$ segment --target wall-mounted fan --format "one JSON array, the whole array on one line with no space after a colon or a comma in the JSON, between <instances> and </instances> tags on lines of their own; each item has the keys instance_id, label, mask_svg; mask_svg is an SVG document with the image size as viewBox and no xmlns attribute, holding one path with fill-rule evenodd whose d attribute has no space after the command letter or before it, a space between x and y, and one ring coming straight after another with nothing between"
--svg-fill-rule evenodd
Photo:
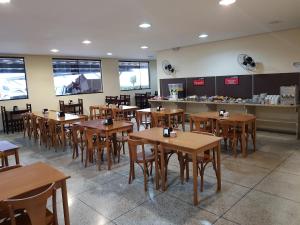
<instances>
[{"instance_id":1,"label":"wall-mounted fan","mask_svg":"<svg viewBox=\"0 0 300 225\"><path fill-rule=\"evenodd\" d=\"M176 71L174 67L175 66L172 66L168 60L163 60L162 63L162 68L164 72L168 75L171 75L175 73Z\"/></svg>"},{"instance_id":2,"label":"wall-mounted fan","mask_svg":"<svg viewBox=\"0 0 300 225\"><path fill-rule=\"evenodd\" d=\"M240 54L238 57L238 62L242 68L244 68L246 70L251 71L255 71L256 69L256 64L253 58L245 54Z\"/></svg>"}]
</instances>

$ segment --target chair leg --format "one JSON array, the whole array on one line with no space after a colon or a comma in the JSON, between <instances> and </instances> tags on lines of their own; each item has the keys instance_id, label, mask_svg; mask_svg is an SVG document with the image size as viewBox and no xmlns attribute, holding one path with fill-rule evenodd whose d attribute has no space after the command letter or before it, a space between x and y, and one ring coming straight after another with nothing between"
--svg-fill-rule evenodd
<instances>
[{"instance_id":1,"label":"chair leg","mask_svg":"<svg viewBox=\"0 0 300 225\"><path fill-rule=\"evenodd\" d=\"M98 168L99 172L101 169L101 156L102 150L101 149L97 149L97 154Z\"/></svg>"},{"instance_id":2,"label":"chair leg","mask_svg":"<svg viewBox=\"0 0 300 225\"><path fill-rule=\"evenodd\" d=\"M189 180L189 163L187 160L185 164L186 168L185 167L186 171L186 182L190 181Z\"/></svg>"},{"instance_id":3,"label":"chair leg","mask_svg":"<svg viewBox=\"0 0 300 225\"><path fill-rule=\"evenodd\" d=\"M144 168L143 172L144 178L144 189L146 193L147 191L147 171L148 171L147 167L147 163L145 161L144 163Z\"/></svg>"},{"instance_id":4,"label":"chair leg","mask_svg":"<svg viewBox=\"0 0 300 225\"><path fill-rule=\"evenodd\" d=\"M201 187L200 191L203 192L204 186L204 169L203 162L201 162L200 165L200 171L201 183Z\"/></svg>"}]
</instances>

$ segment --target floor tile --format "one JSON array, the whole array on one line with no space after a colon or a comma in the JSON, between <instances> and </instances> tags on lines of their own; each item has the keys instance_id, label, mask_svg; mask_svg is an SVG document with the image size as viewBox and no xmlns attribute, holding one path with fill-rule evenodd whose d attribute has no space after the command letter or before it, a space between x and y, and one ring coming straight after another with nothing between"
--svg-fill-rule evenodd
<instances>
[{"instance_id":1,"label":"floor tile","mask_svg":"<svg viewBox=\"0 0 300 225\"><path fill-rule=\"evenodd\" d=\"M70 222L73 225L105 225L109 223L111 221L106 218L95 211L79 200L75 198L72 198L69 202ZM64 219L62 205L58 203L58 223L60 224L64 224Z\"/></svg>"},{"instance_id":2,"label":"floor tile","mask_svg":"<svg viewBox=\"0 0 300 225\"><path fill-rule=\"evenodd\" d=\"M228 220L221 218L219 219L218 219L216 223L213 224L215 225L238 225L238 224Z\"/></svg>"},{"instance_id":3,"label":"floor tile","mask_svg":"<svg viewBox=\"0 0 300 225\"><path fill-rule=\"evenodd\" d=\"M230 211L225 214L225 218L243 225L299 225L300 217L300 204L284 199L264 193L256 191L252 191L243 199L234 206Z\"/></svg>"},{"instance_id":4,"label":"floor tile","mask_svg":"<svg viewBox=\"0 0 300 225\"><path fill-rule=\"evenodd\" d=\"M266 176L269 172L269 170L267 169L262 168L250 165L236 161L224 159L221 165L221 172L222 180L231 182L240 185L247 187L253 187L262 180L262 178ZM215 173L212 167L210 167L205 170L207 175L215 177Z\"/></svg>"},{"instance_id":5,"label":"floor tile","mask_svg":"<svg viewBox=\"0 0 300 225\"><path fill-rule=\"evenodd\" d=\"M300 158L297 158L292 155L279 166L276 170L277 171L281 172L285 172L293 174L298 175L300 176Z\"/></svg>"},{"instance_id":6,"label":"floor tile","mask_svg":"<svg viewBox=\"0 0 300 225\"><path fill-rule=\"evenodd\" d=\"M144 192L144 186L138 182L132 184L128 184L128 180L125 178L121 178L123 179L118 179L103 185L99 186L95 189L82 193L78 198L86 204L90 206L109 219L113 219L125 213L134 208L145 201L154 197L158 192L154 191L153 189L149 188L148 192Z\"/></svg>"},{"instance_id":7,"label":"floor tile","mask_svg":"<svg viewBox=\"0 0 300 225\"><path fill-rule=\"evenodd\" d=\"M222 188L221 192L216 193L217 186L215 178L208 177L204 177L204 191L200 193L200 180L198 185L199 191L200 207L205 209L208 211L213 213L217 215L221 215L229 209L249 191L249 189L244 187L223 181L222 184ZM193 182L191 178L188 183L181 184L180 182L176 185L171 187L167 190L167 194L178 198L190 204L194 203L193 202Z\"/></svg>"},{"instance_id":8,"label":"floor tile","mask_svg":"<svg viewBox=\"0 0 300 225\"><path fill-rule=\"evenodd\" d=\"M254 188L257 190L273 194L282 197L295 201L300 203L300 176L286 173L277 172L273 172L267 177L257 186Z\"/></svg>"},{"instance_id":9,"label":"floor tile","mask_svg":"<svg viewBox=\"0 0 300 225\"><path fill-rule=\"evenodd\" d=\"M164 194L161 194L156 197L148 201L129 212L116 219L115 222L119 225L131 224L132 225L195 225L211 225L216 221L218 217L213 214L198 208L194 207L168 195Z\"/></svg>"}]
</instances>

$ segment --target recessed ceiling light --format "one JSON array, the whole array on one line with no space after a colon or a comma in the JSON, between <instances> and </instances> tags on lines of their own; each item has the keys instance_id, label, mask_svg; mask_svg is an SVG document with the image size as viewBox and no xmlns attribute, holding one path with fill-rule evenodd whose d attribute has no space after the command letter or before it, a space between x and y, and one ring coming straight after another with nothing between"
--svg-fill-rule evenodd
<instances>
[{"instance_id":1,"label":"recessed ceiling light","mask_svg":"<svg viewBox=\"0 0 300 225\"><path fill-rule=\"evenodd\" d=\"M139 25L140 28L144 28L144 29L152 27L151 26L151 24L147 23L143 23Z\"/></svg>"},{"instance_id":2,"label":"recessed ceiling light","mask_svg":"<svg viewBox=\"0 0 300 225\"><path fill-rule=\"evenodd\" d=\"M207 38L208 36L208 34L202 33L204 34L200 34L199 37L200 38Z\"/></svg>"},{"instance_id":3,"label":"recessed ceiling light","mask_svg":"<svg viewBox=\"0 0 300 225\"><path fill-rule=\"evenodd\" d=\"M0 0L1 5L2 4L5 4L10 3L11 0Z\"/></svg>"},{"instance_id":4,"label":"recessed ceiling light","mask_svg":"<svg viewBox=\"0 0 300 225\"><path fill-rule=\"evenodd\" d=\"M83 41L82 42L82 43L87 45L92 43L91 42L90 40L85 40Z\"/></svg>"},{"instance_id":5,"label":"recessed ceiling light","mask_svg":"<svg viewBox=\"0 0 300 225\"><path fill-rule=\"evenodd\" d=\"M54 53L56 53L60 51L57 49L51 49L50 51Z\"/></svg>"},{"instance_id":6,"label":"recessed ceiling light","mask_svg":"<svg viewBox=\"0 0 300 225\"><path fill-rule=\"evenodd\" d=\"M108 56L112 56L112 53L110 52L107 53Z\"/></svg>"},{"instance_id":7,"label":"recessed ceiling light","mask_svg":"<svg viewBox=\"0 0 300 225\"><path fill-rule=\"evenodd\" d=\"M235 0L220 0L219 3L220 5L227 6L235 3L237 1Z\"/></svg>"},{"instance_id":8,"label":"recessed ceiling light","mask_svg":"<svg viewBox=\"0 0 300 225\"><path fill-rule=\"evenodd\" d=\"M148 46L141 46L141 49L148 49Z\"/></svg>"}]
</instances>

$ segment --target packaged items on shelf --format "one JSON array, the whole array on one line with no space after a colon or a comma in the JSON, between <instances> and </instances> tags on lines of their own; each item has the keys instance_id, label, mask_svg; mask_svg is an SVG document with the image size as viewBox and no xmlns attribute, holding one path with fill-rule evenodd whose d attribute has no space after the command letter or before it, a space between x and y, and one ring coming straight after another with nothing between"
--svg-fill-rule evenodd
<instances>
[{"instance_id":1,"label":"packaged items on shelf","mask_svg":"<svg viewBox=\"0 0 300 225\"><path fill-rule=\"evenodd\" d=\"M294 86L281 86L280 89L281 104L284 105L294 105L298 104L299 93L298 86L296 85Z\"/></svg>"}]
</instances>

